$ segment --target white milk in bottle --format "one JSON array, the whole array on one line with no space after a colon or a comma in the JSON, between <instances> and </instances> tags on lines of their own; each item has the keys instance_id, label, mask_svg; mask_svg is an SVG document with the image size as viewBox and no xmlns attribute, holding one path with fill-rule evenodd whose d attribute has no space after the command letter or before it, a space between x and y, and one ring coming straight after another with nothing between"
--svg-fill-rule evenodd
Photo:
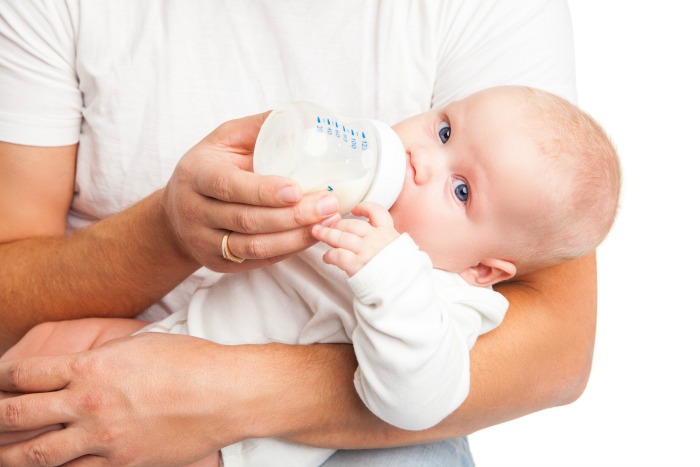
<instances>
[{"instance_id":1,"label":"white milk in bottle","mask_svg":"<svg viewBox=\"0 0 700 467\"><path fill-rule=\"evenodd\" d=\"M254 172L265 175L278 175L295 179L305 193L321 190L331 191L339 200L341 213L345 214L363 200L374 201L388 208L394 203L402 188L406 170L406 158L403 146L397 134L387 124L369 119L346 120L333 114L322 106L306 102L293 102L272 111L262 126L254 150Z\"/></svg>"}]
</instances>

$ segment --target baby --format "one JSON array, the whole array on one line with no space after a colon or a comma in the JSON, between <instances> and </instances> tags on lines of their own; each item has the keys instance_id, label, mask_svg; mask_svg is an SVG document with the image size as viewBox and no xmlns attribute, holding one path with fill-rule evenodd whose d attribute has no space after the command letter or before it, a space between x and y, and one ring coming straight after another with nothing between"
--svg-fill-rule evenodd
<instances>
[{"instance_id":1,"label":"baby","mask_svg":"<svg viewBox=\"0 0 700 467\"><path fill-rule=\"evenodd\" d=\"M291 344L352 343L358 359L355 386L366 406L382 419L403 429L418 430L434 426L464 402L469 390L469 352L477 337L501 324L508 302L490 286L585 254L597 247L612 226L620 192L620 169L615 150L599 125L575 106L547 92L525 87L505 86L481 91L448 106L412 117L393 126L404 144L407 164L403 190L390 211L371 203L360 203L352 214L369 219L345 218L330 226L315 225L312 232L320 243L273 266L235 274L213 274L200 285L187 309L141 329L146 323L134 320L92 319L43 324L35 328L2 359L27 356L36 345L50 339L83 339L76 347L95 347L110 339L138 331L185 333L228 345L277 341ZM282 457L288 465L319 465L334 451L302 446L275 439L246 440L220 450L224 465L243 461L252 465L273 465ZM218 465L220 453L216 453L196 465Z\"/></svg>"}]
</instances>

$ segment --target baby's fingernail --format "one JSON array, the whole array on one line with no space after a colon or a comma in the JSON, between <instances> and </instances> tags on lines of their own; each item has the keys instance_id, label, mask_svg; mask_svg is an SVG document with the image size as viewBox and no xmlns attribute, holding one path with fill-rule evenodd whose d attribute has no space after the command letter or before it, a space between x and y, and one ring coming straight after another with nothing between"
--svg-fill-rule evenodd
<instances>
[{"instance_id":1,"label":"baby's fingernail","mask_svg":"<svg viewBox=\"0 0 700 467\"><path fill-rule=\"evenodd\" d=\"M287 203L294 203L300 200L301 194L298 189L294 186L287 186L283 188L278 192L278 197L280 201Z\"/></svg>"},{"instance_id":2,"label":"baby's fingernail","mask_svg":"<svg viewBox=\"0 0 700 467\"><path fill-rule=\"evenodd\" d=\"M337 212L339 207L337 199L332 195L327 195L320 199L316 206L317 213L321 215L326 215L331 214Z\"/></svg>"}]
</instances>

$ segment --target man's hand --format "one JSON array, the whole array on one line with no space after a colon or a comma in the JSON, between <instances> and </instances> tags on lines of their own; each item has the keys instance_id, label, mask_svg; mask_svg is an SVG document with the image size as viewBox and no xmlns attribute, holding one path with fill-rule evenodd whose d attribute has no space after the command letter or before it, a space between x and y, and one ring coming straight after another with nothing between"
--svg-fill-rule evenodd
<instances>
[{"instance_id":1,"label":"man's hand","mask_svg":"<svg viewBox=\"0 0 700 467\"><path fill-rule=\"evenodd\" d=\"M225 122L183 156L166 186L127 209L66 235L67 214L74 194L77 145L55 148L39 148L0 143L0 271L12 270L12 274L0 274L0 350L6 350L31 328L39 323L92 316L133 317L156 302L203 265L218 271L235 271L263 266L312 245L311 225L338 217L338 202L332 194L321 192L302 196L300 189L292 180L280 177L264 177L251 172L255 141L265 114ZM228 244L231 254L247 260L242 265L228 261L222 257L222 240L229 231Z\"/></svg>"},{"instance_id":2,"label":"man's hand","mask_svg":"<svg viewBox=\"0 0 700 467\"><path fill-rule=\"evenodd\" d=\"M254 371L241 362L231 365L230 356L222 357L216 344L192 337L154 333L144 333L133 337L112 341L95 350L63 356L41 357L0 362L0 391L21 394L0 400L0 440L11 440L12 434L62 424L65 428L51 431L31 440L0 447L0 466L61 465L80 458L80 465L127 465L134 466L179 465L196 460L236 440L235 428L221 422L230 410L245 412L241 406L224 406L237 396L231 395L228 378L245 377L236 368L245 373Z\"/></svg>"},{"instance_id":3,"label":"man's hand","mask_svg":"<svg viewBox=\"0 0 700 467\"><path fill-rule=\"evenodd\" d=\"M205 266L218 271L235 271L268 264L309 246L315 241L311 235L311 226L335 215L339 217L337 200L329 193L319 192L303 196L299 186L290 179L272 176L262 176L253 173L253 152L258 132L267 114L260 114L224 123L186 153L180 161L165 189L164 206L182 250ZM234 255L248 261L240 265L225 260L221 253L223 236L230 231L228 241L229 250Z\"/></svg>"}]
</instances>

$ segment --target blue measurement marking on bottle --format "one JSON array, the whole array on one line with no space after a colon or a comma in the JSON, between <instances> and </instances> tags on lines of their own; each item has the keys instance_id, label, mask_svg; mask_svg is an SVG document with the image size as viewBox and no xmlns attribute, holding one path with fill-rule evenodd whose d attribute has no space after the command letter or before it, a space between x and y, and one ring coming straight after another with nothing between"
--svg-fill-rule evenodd
<instances>
[{"instance_id":1,"label":"blue measurement marking on bottle","mask_svg":"<svg viewBox=\"0 0 700 467\"><path fill-rule=\"evenodd\" d=\"M323 133L323 128L322 121L320 117L321 116L317 116L317 120L316 129L317 133Z\"/></svg>"}]
</instances>

